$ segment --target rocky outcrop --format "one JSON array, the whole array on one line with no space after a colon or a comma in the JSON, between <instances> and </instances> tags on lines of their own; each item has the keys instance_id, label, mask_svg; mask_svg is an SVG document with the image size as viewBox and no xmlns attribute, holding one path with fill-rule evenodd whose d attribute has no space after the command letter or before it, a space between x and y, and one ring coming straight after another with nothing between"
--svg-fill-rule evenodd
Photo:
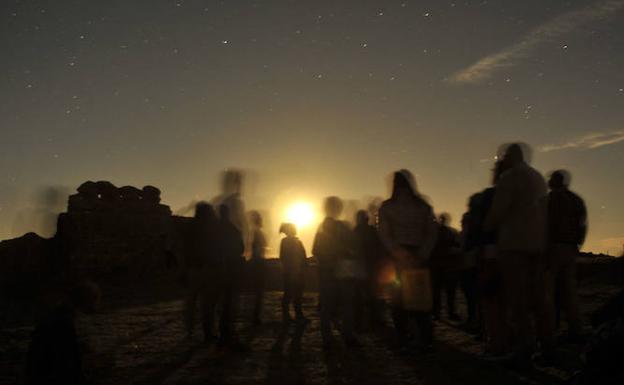
<instances>
[{"instance_id":1,"label":"rocky outcrop","mask_svg":"<svg viewBox=\"0 0 624 385\"><path fill-rule=\"evenodd\" d=\"M26 275L36 280L42 278L48 269L48 265L50 245L50 240L41 237L34 233L28 233L21 237L0 242L0 281L4 282L21 280Z\"/></svg>"},{"instance_id":2,"label":"rocky outcrop","mask_svg":"<svg viewBox=\"0 0 624 385\"><path fill-rule=\"evenodd\" d=\"M141 189L130 186L116 187L112 183L104 181L94 182L88 181L79 186L76 193L69 197L67 212L60 214L58 218L56 233L52 239L45 239L31 232L19 238L0 243L0 273L2 281L23 274L35 276L55 273L69 268L99 272L105 272L121 268L126 269L147 269L162 262L156 260L164 255L167 239L171 229L171 211L168 206L160 204L160 190L152 186L146 186Z\"/></svg>"},{"instance_id":3,"label":"rocky outcrop","mask_svg":"<svg viewBox=\"0 0 624 385\"><path fill-rule=\"evenodd\" d=\"M160 204L160 190L152 186L146 186L141 189L130 186L117 187L109 182L89 182L84 183L77 189L77 193L69 197L67 213L60 215L57 233L71 248L71 265L84 268L92 268L98 270L108 270L125 267L147 268L151 263L152 254L162 254L160 249L164 248L167 236L170 230L171 209L167 206Z\"/></svg>"}]
</instances>

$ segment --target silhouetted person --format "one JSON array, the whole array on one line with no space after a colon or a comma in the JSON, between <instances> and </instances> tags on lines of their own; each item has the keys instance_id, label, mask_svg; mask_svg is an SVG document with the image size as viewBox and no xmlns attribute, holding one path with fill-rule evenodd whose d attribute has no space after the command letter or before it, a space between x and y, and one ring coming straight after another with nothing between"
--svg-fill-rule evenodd
<instances>
[{"instance_id":1,"label":"silhouetted person","mask_svg":"<svg viewBox=\"0 0 624 385\"><path fill-rule=\"evenodd\" d=\"M57 216L56 232L51 240L51 252L50 265L51 276L55 277L60 280L69 273L72 257L75 251L76 245L75 235L77 232L76 226L73 220L66 213L62 213Z\"/></svg>"},{"instance_id":2,"label":"silhouetted person","mask_svg":"<svg viewBox=\"0 0 624 385\"><path fill-rule=\"evenodd\" d=\"M83 350L76 329L75 320L78 313L89 314L94 312L99 301L100 295L99 289L92 282L81 282L70 289L65 299L38 322L33 333L27 356L26 383L30 385L40 385L59 384L67 385L86 384L86 379L82 368Z\"/></svg>"},{"instance_id":3,"label":"silhouetted person","mask_svg":"<svg viewBox=\"0 0 624 385\"><path fill-rule=\"evenodd\" d=\"M440 319L441 311L441 295L443 290L446 294L447 310L449 319L457 322L461 320L455 309L455 299L461 267L459 265L459 249L460 245L458 232L449 226L450 218L448 214L444 213L439 216L438 225L438 233L436 243L432 252L430 264L433 295L433 315L434 319Z\"/></svg>"},{"instance_id":4,"label":"silhouetted person","mask_svg":"<svg viewBox=\"0 0 624 385\"><path fill-rule=\"evenodd\" d=\"M399 343L405 347L410 343L409 322L411 318L417 323L421 341L421 347L428 350L431 346L433 341L433 330L431 316L431 295L429 275L429 261L436 237L436 226L432 208L416 191L413 177L409 171L402 170L394 173L392 193L391 198L383 202L379 212L379 228L380 236L386 248L391 254L395 262L399 284L396 291L393 307L393 318L398 337ZM413 288L414 292L408 292Z\"/></svg>"},{"instance_id":5,"label":"silhouetted person","mask_svg":"<svg viewBox=\"0 0 624 385\"><path fill-rule=\"evenodd\" d=\"M497 184L492 206L488 213L485 224L486 231L498 231L497 243L512 322L515 327L514 350L516 364L522 367L530 366L530 359L533 348L533 340L531 330L531 318L535 320L537 332L543 347L547 350L552 334L552 328L548 321L544 303L545 291L543 276L544 264L543 255L546 239L546 184L542 175L528 164L525 152L520 144L512 144L506 148L503 160L509 169L500 176Z\"/></svg>"},{"instance_id":6,"label":"silhouetted person","mask_svg":"<svg viewBox=\"0 0 624 385\"><path fill-rule=\"evenodd\" d=\"M284 291L282 301L282 319L285 324L291 321L290 312L290 304L292 303L294 307L297 322L304 322L305 318L302 309L302 301L304 284L306 261L306 252L302 243L296 235L296 228L294 224L290 223L285 223L280 226L279 232L285 235L280 244L280 252L279 256L282 266Z\"/></svg>"},{"instance_id":7,"label":"silhouetted person","mask_svg":"<svg viewBox=\"0 0 624 385\"><path fill-rule=\"evenodd\" d=\"M372 324L377 325L382 323L381 305L378 296L379 283L378 283L383 247L376 228L370 225L368 213L364 210L359 210L356 215L356 225L354 229L355 243L356 254L360 257L364 264L364 277L363 284L359 292L362 297L358 304L360 308L366 307ZM356 311L356 319L361 320L363 315L363 311Z\"/></svg>"},{"instance_id":8,"label":"silhouetted person","mask_svg":"<svg viewBox=\"0 0 624 385\"><path fill-rule=\"evenodd\" d=\"M460 287L466 300L467 319L464 325L465 330L472 333L479 333L479 325L480 319L478 310L478 302L478 249L467 249L465 245L469 242L467 239L470 235L470 229L472 226L470 218L470 211L462 215L460 241L461 239L461 261L459 262L460 268L459 277Z\"/></svg>"},{"instance_id":9,"label":"silhouetted person","mask_svg":"<svg viewBox=\"0 0 624 385\"><path fill-rule=\"evenodd\" d=\"M557 295L556 305L561 305L565 311L570 337L579 337L582 331L576 294L576 260L580 248L584 242L587 230L587 214L584 201L576 194L569 190L570 177L568 173L559 169L551 174L549 181L550 192L548 196L548 253L553 271L555 288ZM557 306L557 316L559 313L559 306Z\"/></svg>"},{"instance_id":10,"label":"silhouetted person","mask_svg":"<svg viewBox=\"0 0 624 385\"><path fill-rule=\"evenodd\" d=\"M483 318L483 336L486 354L494 356L501 356L509 352L509 326L507 322L507 306L503 283L503 278L497 244L497 231L484 231L484 223L493 201L496 189L496 184L500 176L505 170L504 162L497 161L492 172L492 186L470 197L468 207L468 211L464 217L464 253L469 254L476 254L479 272L478 281L478 294Z\"/></svg>"},{"instance_id":11,"label":"silhouetted person","mask_svg":"<svg viewBox=\"0 0 624 385\"><path fill-rule=\"evenodd\" d=\"M219 248L219 231L217 218L212 206L205 202L201 202L196 205L195 215L190 224L187 252L183 259L183 271L186 288L186 295L184 304L185 326L188 339L193 336L195 324L195 316L198 300L204 336L206 343L215 338L214 324L215 310L219 295L220 285L224 270L224 264Z\"/></svg>"},{"instance_id":12,"label":"silhouetted person","mask_svg":"<svg viewBox=\"0 0 624 385\"><path fill-rule=\"evenodd\" d=\"M215 208L224 205L228 207L230 219L229 220L239 231L243 240L245 251L249 251L250 240L249 227L246 216L245 205L242 196L243 182L244 176L242 170L228 169L222 173L222 193L216 197L211 202Z\"/></svg>"},{"instance_id":13,"label":"silhouetted person","mask_svg":"<svg viewBox=\"0 0 624 385\"><path fill-rule=\"evenodd\" d=\"M324 350L330 349L333 343L331 324L340 310L342 317L342 335L347 345L358 345L353 333L353 302L352 293L344 291L345 287L340 284L343 277L339 277L339 269L342 269L342 262L352 256L353 250L351 231L345 223L339 220L343 206L342 201L336 197L330 197L325 200L324 208L326 217L316 233L313 245L313 254L318 262L321 329Z\"/></svg>"},{"instance_id":14,"label":"silhouetted person","mask_svg":"<svg viewBox=\"0 0 624 385\"><path fill-rule=\"evenodd\" d=\"M252 233L251 245L250 272L252 290L255 298L252 319L254 324L259 325L262 323L262 310L265 287L266 271L266 266L265 253L267 245L266 237L262 230L263 224L263 219L259 212L253 211L250 216L251 217Z\"/></svg>"},{"instance_id":15,"label":"silhouetted person","mask_svg":"<svg viewBox=\"0 0 624 385\"><path fill-rule=\"evenodd\" d=\"M230 221L230 214L228 206L222 204L219 208L220 219L219 224L220 250L224 264L223 283L221 289L221 309L220 328L219 345L237 347L238 343L235 338L234 322L238 309L238 303L240 292L240 282L244 259L242 255L244 251L244 246L242 237L240 231Z\"/></svg>"}]
</instances>

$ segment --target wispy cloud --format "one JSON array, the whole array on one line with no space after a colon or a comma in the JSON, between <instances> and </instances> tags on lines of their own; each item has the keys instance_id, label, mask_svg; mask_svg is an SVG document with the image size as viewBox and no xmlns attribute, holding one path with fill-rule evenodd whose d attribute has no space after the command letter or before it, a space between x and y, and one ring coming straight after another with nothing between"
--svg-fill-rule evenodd
<instances>
[{"instance_id":1,"label":"wispy cloud","mask_svg":"<svg viewBox=\"0 0 624 385\"><path fill-rule=\"evenodd\" d=\"M453 74L446 81L453 84L476 84L489 78L499 69L513 66L523 59L527 58L537 47L544 43L552 42L564 35L592 22L611 16L624 7L624 0L603 0L578 10L567 12L543 24L529 32L520 42L483 58L472 65Z\"/></svg>"},{"instance_id":2,"label":"wispy cloud","mask_svg":"<svg viewBox=\"0 0 624 385\"><path fill-rule=\"evenodd\" d=\"M605 133L592 133L578 137L564 143L558 144L551 144L542 146L539 148L540 152L549 152L568 149L593 149L614 144L621 142L624 142L624 129Z\"/></svg>"}]
</instances>

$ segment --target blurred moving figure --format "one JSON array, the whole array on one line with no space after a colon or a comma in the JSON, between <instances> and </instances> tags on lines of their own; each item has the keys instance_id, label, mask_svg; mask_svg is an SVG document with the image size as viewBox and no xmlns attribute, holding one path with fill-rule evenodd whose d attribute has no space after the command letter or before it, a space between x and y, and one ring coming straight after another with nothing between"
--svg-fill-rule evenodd
<instances>
[{"instance_id":1,"label":"blurred moving figure","mask_svg":"<svg viewBox=\"0 0 624 385\"><path fill-rule=\"evenodd\" d=\"M45 316L40 319L34 330L28 352L26 374L26 384L31 385L38 385L61 384L74 385L87 383L82 364L83 352L79 337L76 331L75 321L78 313L91 314L96 310L100 297L100 289L92 282L84 281L73 286L68 292L65 299L58 304Z\"/></svg>"},{"instance_id":2,"label":"blurred moving figure","mask_svg":"<svg viewBox=\"0 0 624 385\"><path fill-rule=\"evenodd\" d=\"M186 296L184 304L185 325L187 338L191 338L194 332L196 307L198 300L205 341L209 342L215 338L214 323L215 310L218 300L224 266L222 257L219 248L219 229L215 211L211 205L205 202L199 202L195 209L195 215L191 223L187 252L183 259L183 276L186 287Z\"/></svg>"},{"instance_id":3,"label":"blurred moving figure","mask_svg":"<svg viewBox=\"0 0 624 385\"><path fill-rule=\"evenodd\" d=\"M219 227L220 251L224 266L224 270L220 292L220 309L221 311L219 345L237 348L241 347L236 338L235 332L234 323L238 310L238 304L240 293L240 286L244 261L243 255L244 249L243 239L241 233L238 229L230 220L230 212L227 205L223 204L219 208Z\"/></svg>"},{"instance_id":4,"label":"blurred moving figure","mask_svg":"<svg viewBox=\"0 0 624 385\"><path fill-rule=\"evenodd\" d=\"M399 279L399 284L396 291L393 307L393 318L399 342L405 348L412 340L408 326L411 318L417 323L420 336L421 347L426 350L431 348L433 340L433 330L431 318L431 291L429 271L429 261L436 238L436 226L432 208L416 191L412 174L406 170L401 170L394 173L392 194L389 200L384 201L379 211L379 226L380 236L386 248L391 254L394 259Z\"/></svg>"},{"instance_id":5,"label":"blurred moving figure","mask_svg":"<svg viewBox=\"0 0 624 385\"><path fill-rule=\"evenodd\" d=\"M480 250L473 246L467 247L467 244L471 242L466 238L475 236L469 233L474 232L474 227L471 221L471 206L469 200L469 211L463 215L461 222L461 231L460 238L461 248L459 280L461 289L466 300L467 314L467 319L464 325L464 330L470 333L474 333L478 335L481 331L479 323L481 322L480 313L478 310L479 302L479 289L478 285L479 279L478 260Z\"/></svg>"},{"instance_id":6,"label":"blurred moving figure","mask_svg":"<svg viewBox=\"0 0 624 385\"><path fill-rule=\"evenodd\" d=\"M283 223L278 231L286 236L281 240L279 257L282 265L283 275L284 292L282 300L282 317L284 324L292 321L290 314L290 304L292 303L294 307L297 322L306 322L302 309L302 302L306 262L306 252L302 243L296 235L297 234L295 225L291 223Z\"/></svg>"},{"instance_id":7,"label":"blurred moving figure","mask_svg":"<svg viewBox=\"0 0 624 385\"><path fill-rule=\"evenodd\" d=\"M378 281L380 272L383 247L376 228L371 225L368 213L364 210L359 210L356 215L356 225L354 229L355 243L355 251L364 264L364 275L361 287L358 288L359 300L357 301L356 320L361 321L364 317L364 309L367 310L370 323L374 326L379 325L383 323L382 310L381 303L378 297L379 287Z\"/></svg>"},{"instance_id":8,"label":"blurred moving figure","mask_svg":"<svg viewBox=\"0 0 624 385\"><path fill-rule=\"evenodd\" d=\"M509 338L507 318L507 307L499 256L497 250L497 231L486 232L483 225L492 204L496 189L497 182L501 174L505 171L503 162L497 161L492 172L492 186L470 197L468 206L469 208L463 220L464 232L464 253L476 255L478 263L478 294L483 318L483 339L485 343L485 353L494 357L505 355L508 351Z\"/></svg>"},{"instance_id":9,"label":"blurred moving figure","mask_svg":"<svg viewBox=\"0 0 624 385\"><path fill-rule=\"evenodd\" d=\"M244 201L242 198L242 193L244 176L242 170L228 169L222 173L222 193L213 199L211 202L214 207L220 207L222 204L228 207L230 217L229 221L236 227L241 234L245 247L245 251L249 250L250 239L249 228L247 221Z\"/></svg>"},{"instance_id":10,"label":"blurred moving figure","mask_svg":"<svg viewBox=\"0 0 624 385\"><path fill-rule=\"evenodd\" d=\"M50 237L54 234L58 214L64 211L70 191L66 187L58 186L47 186L38 189L27 207L20 208L15 214L11 230L13 237L19 237L30 232L34 232L43 237Z\"/></svg>"},{"instance_id":11,"label":"blurred moving figure","mask_svg":"<svg viewBox=\"0 0 624 385\"><path fill-rule=\"evenodd\" d=\"M349 272L346 266L353 255L353 243L351 231L346 224L338 219L342 213L343 203L338 197L328 197L325 201L324 208L326 217L316 233L313 245L313 255L317 258L319 277L319 292L321 327L324 350L332 349L333 341L331 323L339 312L342 316L342 325L341 332L346 345L355 347L359 345L353 333L354 321L353 317L354 293L345 281Z\"/></svg>"},{"instance_id":12,"label":"blurred moving figure","mask_svg":"<svg viewBox=\"0 0 624 385\"><path fill-rule=\"evenodd\" d=\"M56 232L55 233L51 240L51 248L50 269L53 275L56 279L61 280L69 274L72 260L76 250L76 225L66 213L60 213L57 218Z\"/></svg>"},{"instance_id":13,"label":"blurred moving figure","mask_svg":"<svg viewBox=\"0 0 624 385\"><path fill-rule=\"evenodd\" d=\"M542 257L546 239L546 209L544 204L546 196L546 183L542 175L528 164L521 144L514 143L507 147L502 160L508 168L499 178L491 207L485 222L485 231L498 231L497 244L512 321L515 326L514 345L514 363L521 367L529 367L533 344L531 329L531 318L535 320L537 332L544 349L548 349L552 332L545 309L548 293L544 286L544 261Z\"/></svg>"},{"instance_id":14,"label":"blurred moving figure","mask_svg":"<svg viewBox=\"0 0 624 385\"><path fill-rule=\"evenodd\" d=\"M557 307L556 312L558 317L560 304L565 311L569 335L572 339L580 337L582 330L576 294L576 260L580 248L584 242L587 231L587 213L584 201L576 194L569 190L570 174L563 170L557 170L551 174L549 181L550 192L548 196L548 253L553 271L553 283L555 287L556 298L555 303Z\"/></svg>"},{"instance_id":15,"label":"blurred moving figure","mask_svg":"<svg viewBox=\"0 0 624 385\"><path fill-rule=\"evenodd\" d=\"M460 263L460 244L459 235L457 231L449 226L450 218L449 214L444 213L439 215L438 224L438 233L436 242L432 252L430 264L433 295L433 318L439 321L441 309L441 294L444 289L446 296L448 318L453 321L459 322L462 318L456 313L455 304L455 299L459 278L461 268Z\"/></svg>"},{"instance_id":16,"label":"blurred moving figure","mask_svg":"<svg viewBox=\"0 0 624 385\"><path fill-rule=\"evenodd\" d=\"M262 312L266 274L266 268L265 253L267 245L266 237L262 230L263 224L263 220L261 214L256 211L252 211L250 215L252 228L251 251L250 267L251 285L255 298L252 319L254 324L259 325L262 323Z\"/></svg>"}]
</instances>

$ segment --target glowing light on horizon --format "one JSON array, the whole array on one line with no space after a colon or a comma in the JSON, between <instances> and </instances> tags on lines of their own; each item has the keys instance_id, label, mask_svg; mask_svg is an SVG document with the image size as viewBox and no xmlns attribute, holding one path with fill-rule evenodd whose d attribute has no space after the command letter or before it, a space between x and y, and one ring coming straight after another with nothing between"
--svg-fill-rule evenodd
<instances>
[{"instance_id":1,"label":"glowing light on horizon","mask_svg":"<svg viewBox=\"0 0 624 385\"><path fill-rule=\"evenodd\" d=\"M304 202L297 202L292 204L286 209L286 213L285 217L286 221L294 224L299 230L311 224L315 217L315 213L310 203Z\"/></svg>"}]
</instances>

